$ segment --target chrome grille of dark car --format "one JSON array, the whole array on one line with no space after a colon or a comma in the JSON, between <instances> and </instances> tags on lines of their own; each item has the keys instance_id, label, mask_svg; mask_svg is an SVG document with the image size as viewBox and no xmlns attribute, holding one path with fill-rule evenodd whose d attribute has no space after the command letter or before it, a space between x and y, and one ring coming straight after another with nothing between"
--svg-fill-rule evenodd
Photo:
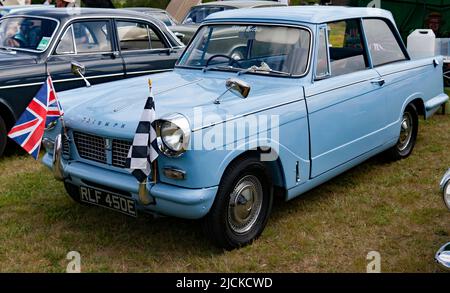
<instances>
[{"instance_id":1,"label":"chrome grille of dark car","mask_svg":"<svg viewBox=\"0 0 450 293\"><path fill-rule=\"evenodd\" d=\"M73 133L75 143L79 156L84 159L91 160L102 163L107 163L106 148L106 142L105 138L101 137L77 132Z\"/></svg>"},{"instance_id":2,"label":"chrome grille of dark car","mask_svg":"<svg viewBox=\"0 0 450 293\"><path fill-rule=\"evenodd\" d=\"M130 148L131 146L131 142L122 140L113 140L112 147L112 165L118 167L125 168L126 159Z\"/></svg>"}]
</instances>

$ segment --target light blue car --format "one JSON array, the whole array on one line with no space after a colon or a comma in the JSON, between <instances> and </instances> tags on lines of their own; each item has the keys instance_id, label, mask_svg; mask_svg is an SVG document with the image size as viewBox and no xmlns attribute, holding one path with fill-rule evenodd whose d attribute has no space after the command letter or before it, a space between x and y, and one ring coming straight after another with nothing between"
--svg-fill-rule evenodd
<instances>
[{"instance_id":1,"label":"light blue car","mask_svg":"<svg viewBox=\"0 0 450 293\"><path fill-rule=\"evenodd\" d=\"M391 13L377 8L303 7L243 9L212 14L202 25L178 62L174 71L104 84L60 93L59 97L65 111L66 136L61 121L46 131L44 145L47 151L43 161L65 185L68 194L77 201L94 204L134 216L140 213L150 213L190 219L203 219L206 233L217 245L226 249L233 249L250 243L262 233L270 214L274 195L290 200L323 183L375 155L384 152L393 159L404 159L412 153L417 137L419 117L429 118L449 97L443 93L441 57L411 60L397 30ZM157 120L155 124L160 155L144 189L125 167L125 161L149 93L148 82L149 77L153 82Z\"/></svg>"}]
</instances>

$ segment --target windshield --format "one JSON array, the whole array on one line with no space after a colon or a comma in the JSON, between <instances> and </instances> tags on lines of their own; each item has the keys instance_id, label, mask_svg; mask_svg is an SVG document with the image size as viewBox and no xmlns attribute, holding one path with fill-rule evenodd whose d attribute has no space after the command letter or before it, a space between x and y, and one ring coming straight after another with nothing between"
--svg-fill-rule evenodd
<instances>
[{"instance_id":1,"label":"windshield","mask_svg":"<svg viewBox=\"0 0 450 293\"><path fill-rule=\"evenodd\" d=\"M206 5L208 6L203 6L195 7L190 10L188 14L183 21L182 24L199 24L208 16L213 13L219 12L227 10L232 9L232 8L222 6L218 6Z\"/></svg>"},{"instance_id":2,"label":"windshield","mask_svg":"<svg viewBox=\"0 0 450 293\"><path fill-rule=\"evenodd\" d=\"M284 75L297 76L305 74L308 64L311 36L308 30L300 28L262 25L212 25L202 27L184 54L179 61L178 66L194 68L204 68L222 70L233 70L250 73L277 74L283 73Z\"/></svg>"},{"instance_id":3,"label":"windshield","mask_svg":"<svg viewBox=\"0 0 450 293\"><path fill-rule=\"evenodd\" d=\"M0 47L14 49L24 49L42 52L45 51L50 43L52 36L57 26L57 22L53 20L28 17L15 17L11 18L6 18L0 21Z\"/></svg>"}]
</instances>

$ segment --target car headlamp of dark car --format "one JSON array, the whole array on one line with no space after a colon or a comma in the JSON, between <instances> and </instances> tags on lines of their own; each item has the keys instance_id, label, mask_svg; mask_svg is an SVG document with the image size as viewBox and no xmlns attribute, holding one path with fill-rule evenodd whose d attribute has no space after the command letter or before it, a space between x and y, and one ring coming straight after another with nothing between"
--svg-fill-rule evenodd
<instances>
[{"instance_id":1,"label":"car headlamp of dark car","mask_svg":"<svg viewBox=\"0 0 450 293\"><path fill-rule=\"evenodd\" d=\"M189 121L183 115L179 114L172 114L157 121L157 126L156 133L157 131L159 150L167 156L172 157L177 157L183 154L187 149L189 144L190 138L190 131Z\"/></svg>"}]
</instances>

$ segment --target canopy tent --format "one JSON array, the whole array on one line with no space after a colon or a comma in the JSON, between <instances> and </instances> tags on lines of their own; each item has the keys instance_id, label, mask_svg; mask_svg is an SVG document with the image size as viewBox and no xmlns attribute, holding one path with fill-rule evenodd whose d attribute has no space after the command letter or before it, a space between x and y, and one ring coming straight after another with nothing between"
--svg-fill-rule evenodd
<instances>
[{"instance_id":1,"label":"canopy tent","mask_svg":"<svg viewBox=\"0 0 450 293\"><path fill-rule=\"evenodd\" d=\"M368 5L381 4L381 8L386 9L392 12L404 40L413 30L420 28L432 28L438 37L450 37L450 0L348 0L350 6L359 6L363 7Z\"/></svg>"}]
</instances>

